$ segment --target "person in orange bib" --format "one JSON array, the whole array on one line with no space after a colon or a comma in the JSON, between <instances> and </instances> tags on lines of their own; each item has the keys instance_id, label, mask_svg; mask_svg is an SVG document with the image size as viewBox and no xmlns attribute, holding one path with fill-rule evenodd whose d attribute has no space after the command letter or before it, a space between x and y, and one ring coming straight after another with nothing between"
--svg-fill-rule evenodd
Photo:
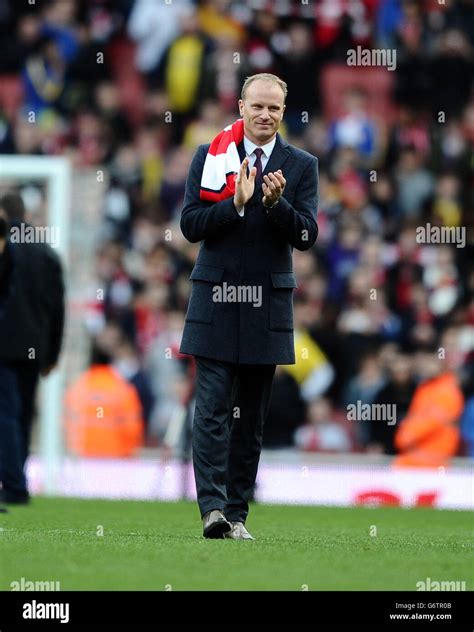
<instances>
[{"instance_id":1,"label":"person in orange bib","mask_svg":"<svg viewBox=\"0 0 474 632\"><path fill-rule=\"evenodd\" d=\"M108 364L94 364L77 379L67 390L65 399L66 411L65 421L67 446L72 453L79 456L96 457L130 457L143 445L144 425L141 404L135 387L126 381Z\"/></svg>"},{"instance_id":2,"label":"person in orange bib","mask_svg":"<svg viewBox=\"0 0 474 632\"><path fill-rule=\"evenodd\" d=\"M416 389L407 414L402 420L396 432L394 441L398 454L394 461L394 466L417 467L435 467L446 466L452 457L456 455L460 441L459 420L464 406L464 398L455 373L446 370L443 364L444 360L438 358L437 352L423 351L418 354L419 367L423 380Z\"/></svg>"}]
</instances>

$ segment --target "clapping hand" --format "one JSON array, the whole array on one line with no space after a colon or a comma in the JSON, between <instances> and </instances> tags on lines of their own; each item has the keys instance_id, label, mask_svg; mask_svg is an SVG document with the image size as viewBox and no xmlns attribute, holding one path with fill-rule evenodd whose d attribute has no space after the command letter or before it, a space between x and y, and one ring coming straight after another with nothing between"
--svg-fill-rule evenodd
<instances>
[{"instance_id":1,"label":"clapping hand","mask_svg":"<svg viewBox=\"0 0 474 632\"><path fill-rule=\"evenodd\" d=\"M281 170L264 175L263 178L262 189L264 196L262 200L264 206L269 207L276 203L280 198L283 193L286 183Z\"/></svg>"},{"instance_id":2,"label":"clapping hand","mask_svg":"<svg viewBox=\"0 0 474 632\"><path fill-rule=\"evenodd\" d=\"M244 206L253 195L255 187L255 179L257 171L255 167L252 167L248 176L247 175L247 168L249 163L249 159L245 158L241 165L238 173L235 177L235 187L234 204L237 208Z\"/></svg>"}]
</instances>

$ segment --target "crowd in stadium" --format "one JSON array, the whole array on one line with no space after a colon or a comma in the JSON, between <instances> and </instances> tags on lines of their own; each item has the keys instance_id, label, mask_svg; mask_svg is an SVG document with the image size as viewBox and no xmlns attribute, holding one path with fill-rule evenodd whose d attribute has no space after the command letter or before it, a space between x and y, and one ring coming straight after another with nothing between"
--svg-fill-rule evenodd
<instances>
[{"instance_id":1,"label":"crowd in stadium","mask_svg":"<svg viewBox=\"0 0 474 632\"><path fill-rule=\"evenodd\" d=\"M113 367L114 373L85 374L67 395L76 413L90 389L105 387L119 393L117 412L130 410L130 450L138 444L175 446L178 433L173 429L176 413L192 401L192 358L179 356L178 350L190 291L189 275L200 245L187 243L180 231L179 220L187 173L194 151L236 119L242 81L251 74L271 71L289 84L282 133L290 142L319 157L319 237L310 252L293 251L298 286L294 298L296 365L278 366L263 447L326 452L363 451L394 454L422 434L437 433L437 426L449 424L450 432L437 438L447 455L474 454L473 342L474 334L474 259L469 239L473 221L474 99L473 89L474 12L471 0L293 0L162 0L38 0L34 5L0 0L0 84L18 86L19 107L8 108L12 95L0 90L0 154L68 155L76 168L105 168L109 176L95 259L97 286L104 289L105 297L90 305L84 321L91 333L93 367ZM396 69L347 67L347 50L359 47L396 49ZM396 404L397 423L348 420L347 407L358 402ZM440 243L439 232L429 228L456 227L464 242ZM398 433L406 416L415 421ZM429 409L433 400L446 418ZM144 436L135 422L137 418L144 420ZM445 380L433 389L429 379Z\"/></svg>"}]
</instances>

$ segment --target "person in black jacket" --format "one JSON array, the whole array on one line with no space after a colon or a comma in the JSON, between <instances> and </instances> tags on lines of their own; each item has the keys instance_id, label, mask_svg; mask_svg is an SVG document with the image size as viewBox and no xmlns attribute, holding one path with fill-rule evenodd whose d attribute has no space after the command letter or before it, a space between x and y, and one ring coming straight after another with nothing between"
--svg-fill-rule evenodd
<instances>
[{"instance_id":1,"label":"person in black jacket","mask_svg":"<svg viewBox=\"0 0 474 632\"><path fill-rule=\"evenodd\" d=\"M0 295L0 479L2 486L0 501L13 504L23 504L30 501L24 468L28 455L36 389L40 375L46 376L54 369L59 357L63 335L64 317L64 288L62 268L59 258L51 247L44 243L17 243L12 238L14 228L21 229L14 234L22 235L21 226L25 219L25 210L21 197L14 193L9 193L0 198L0 216L10 224L9 239L3 241L3 252L0 259Z\"/></svg>"},{"instance_id":2,"label":"person in black jacket","mask_svg":"<svg viewBox=\"0 0 474 632\"><path fill-rule=\"evenodd\" d=\"M218 194L224 190L223 199L213 203L201 198L201 186L209 145L199 146L190 167L180 225L184 237L192 243L201 242L199 254L190 278L193 282L180 349L181 353L193 355L196 361L196 403L192 434L194 468L199 508L203 523L203 536L209 538L254 539L245 527L251 497L256 478L263 437L263 426L267 415L276 364L295 364L293 324L293 290L297 287L292 258L293 249L309 250L317 239L318 174L316 157L287 143L278 133L285 107L286 83L274 75L262 73L248 78L242 88L239 111L242 118L243 134L236 147L241 163L235 182L235 190L215 189L213 193Z\"/></svg>"},{"instance_id":3,"label":"person in black jacket","mask_svg":"<svg viewBox=\"0 0 474 632\"><path fill-rule=\"evenodd\" d=\"M412 373L412 361L407 354L398 353L389 367L389 380L376 397L374 404L395 405L396 417L395 423L391 422L373 421L369 428L369 442L368 449L372 452L382 452L388 455L395 455L394 436L400 421L406 416L416 388L416 383Z\"/></svg>"},{"instance_id":4,"label":"person in black jacket","mask_svg":"<svg viewBox=\"0 0 474 632\"><path fill-rule=\"evenodd\" d=\"M5 253L6 249L7 223L4 217L0 216L0 318L9 290L9 285L10 277L7 266L8 261ZM7 509L0 505L0 513L6 513Z\"/></svg>"},{"instance_id":5,"label":"person in black jacket","mask_svg":"<svg viewBox=\"0 0 474 632\"><path fill-rule=\"evenodd\" d=\"M6 300L9 294L10 282L10 264L9 259L6 254L7 237L8 225L6 219L0 215L0 316L5 306Z\"/></svg>"}]
</instances>

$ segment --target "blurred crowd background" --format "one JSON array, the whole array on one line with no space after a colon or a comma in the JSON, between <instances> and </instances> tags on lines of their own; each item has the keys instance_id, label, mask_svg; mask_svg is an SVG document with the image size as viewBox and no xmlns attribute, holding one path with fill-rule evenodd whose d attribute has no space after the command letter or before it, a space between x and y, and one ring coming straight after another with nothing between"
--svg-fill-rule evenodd
<instances>
[{"instance_id":1,"label":"blurred crowd background","mask_svg":"<svg viewBox=\"0 0 474 632\"><path fill-rule=\"evenodd\" d=\"M0 154L67 155L76 169L104 169L108 175L98 234L94 235L96 284L104 293L90 300L83 318L91 340L91 369L68 387L67 400L71 424L90 424L97 398L110 397L110 431L120 423L129 429L128 439L104 443L98 434L85 448L78 434L68 433L69 449L81 453L131 454L139 444L175 449L181 445L193 391L193 365L178 350L190 289L189 275L200 245L187 243L179 231L179 220L187 173L194 151L238 117L237 103L244 78L261 71L277 74L288 83L287 107L281 132L289 142L319 157L318 243L308 252L293 252L298 285L294 298L297 365L278 367L264 442L266 448L293 448L310 451L396 453L396 431L408 411L418 387L441 372L454 378L440 396L452 404L450 423L456 435L454 454L474 454L473 345L474 333L474 262L471 234L473 224L474 108L473 81L474 3L470 0L319 0L198 0L38 0L34 3L0 0ZM396 68L347 66L347 51L358 47L396 49ZM396 404L396 423L348 420L347 406L358 402ZM416 229L427 226L465 228L465 245L422 243Z\"/></svg>"}]
</instances>

